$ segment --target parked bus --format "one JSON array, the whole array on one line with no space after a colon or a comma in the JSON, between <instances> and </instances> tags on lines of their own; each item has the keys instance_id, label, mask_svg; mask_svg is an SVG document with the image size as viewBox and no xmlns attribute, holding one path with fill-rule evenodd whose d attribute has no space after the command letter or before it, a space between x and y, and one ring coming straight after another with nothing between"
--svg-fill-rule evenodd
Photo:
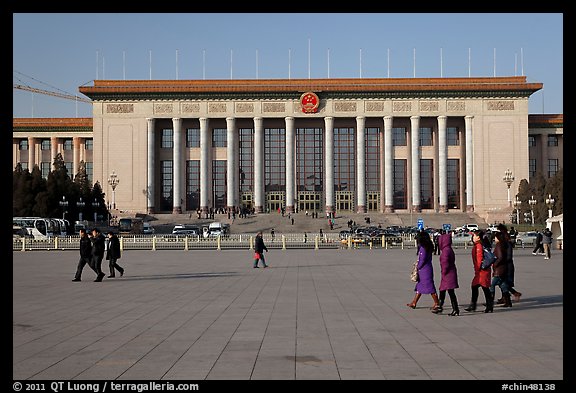
<instances>
[{"instance_id":1,"label":"parked bus","mask_svg":"<svg viewBox=\"0 0 576 393\"><path fill-rule=\"evenodd\" d=\"M49 218L33 217L13 217L13 227L20 227L26 231L26 235L34 238L35 239L45 239L49 237L55 236L57 230L55 224L53 220Z\"/></svg>"},{"instance_id":2,"label":"parked bus","mask_svg":"<svg viewBox=\"0 0 576 393\"><path fill-rule=\"evenodd\" d=\"M119 234L143 234L143 219L138 217L134 218L127 217L119 219Z\"/></svg>"}]
</instances>

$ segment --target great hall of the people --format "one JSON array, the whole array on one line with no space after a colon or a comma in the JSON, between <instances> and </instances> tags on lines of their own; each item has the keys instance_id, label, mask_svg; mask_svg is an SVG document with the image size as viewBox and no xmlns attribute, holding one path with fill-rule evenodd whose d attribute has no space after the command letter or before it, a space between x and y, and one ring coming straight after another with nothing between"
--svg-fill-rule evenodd
<instances>
[{"instance_id":1,"label":"great hall of the people","mask_svg":"<svg viewBox=\"0 0 576 393\"><path fill-rule=\"evenodd\" d=\"M538 171L550 178L563 166L563 115L528 114L530 95L542 88L542 84L527 82L525 76L510 77L339 79L197 80L95 80L93 86L83 86L78 90L92 100L93 118L13 118L13 166L20 162L25 169L37 165L46 177L57 153L61 153L70 174L76 174L82 161L92 182L98 181L109 199L113 191L106 181L112 172L116 173L120 182L115 191L115 201L118 208L128 211L154 213L181 213L246 207L260 213L281 209L323 212L475 212L479 214L509 205L507 186L502 180L507 169L513 172L512 196L522 179L530 180Z\"/></svg>"}]
</instances>

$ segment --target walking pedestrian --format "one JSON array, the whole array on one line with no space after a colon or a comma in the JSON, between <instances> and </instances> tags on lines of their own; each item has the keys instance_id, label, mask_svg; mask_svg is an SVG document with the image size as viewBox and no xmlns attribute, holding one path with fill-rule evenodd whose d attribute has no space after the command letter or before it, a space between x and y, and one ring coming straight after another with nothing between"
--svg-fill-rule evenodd
<instances>
[{"instance_id":1,"label":"walking pedestrian","mask_svg":"<svg viewBox=\"0 0 576 393\"><path fill-rule=\"evenodd\" d=\"M80 241L79 247L80 257L74 279L71 281L77 282L81 281L81 277L84 266L88 264L91 269L98 275L98 271L97 271L92 263L92 243L85 228L79 229Z\"/></svg>"},{"instance_id":2,"label":"walking pedestrian","mask_svg":"<svg viewBox=\"0 0 576 393\"><path fill-rule=\"evenodd\" d=\"M516 302L519 302L522 295L523 294L519 292L514 288L515 284L514 275L515 277L515 268L513 258L513 251L515 247L514 241L512 239L513 228L512 226L510 232L507 231L506 225L500 223L497 227L498 230L504 234L504 237L508 244L507 253L507 258L508 262L507 269L507 281L508 289L511 295L513 295ZM502 297L497 300L497 304L504 304L504 298Z\"/></svg>"},{"instance_id":3,"label":"walking pedestrian","mask_svg":"<svg viewBox=\"0 0 576 393\"><path fill-rule=\"evenodd\" d=\"M115 235L111 230L108 234L108 248L106 254L106 260L109 260L109 265L110 273L108 278L115 278L115 269L119 272L121 277L123 276L125 269L118 265L117 261L121 256L120 242L116 234Z\"/></svg>"},{"instance_id":4,"label":"walking pedestrian","mask_svg":"<svg viewBox=\"0 0 576 393\"><path fill-rule=\"evenodd\" d=\"M500 232L495 232L495 246L493 252L496 257L496 260L493 264L492 270L493 270L490 290L492 299L495 299L495 288L497 284L500 287L504 301L504 307L512 307L510 295L508 288L507 281L508 274L507 269L508 265L507 252L508 245L506 241L504 233Z\"/></svg>"},{"instance_id":5,"label":"walking pedestrian","mask_svg":"<svg viewBox=\"0 0 576 393\"><path fill-rule=\"evenodd\" d=\"M268 250L266 246L263 241L262 232L258 232L255 239L255 255L253 268L259 268L258 263L260 261L262 261L264 268L268 267L265 260L264 255L264 251L268 252Z\"/></svg>"},{"instance_id":6,"label":"walking pedestrian","mask_svg":"<svg viewBox=\"0 0 576 393\"><path fill-rule=\"evenodd\" d=\"M542 236L542 240L543 248L545 256L544 258L545 260L549 260L551 256L552 233L548 227L547 229L546 227L543 231Z\"/></svg>"},{"instance_id":7,"label":"walking pedestrian","mask_svg":"<svg viewBox=\"0 0 576 393\"><path fill-rule=\"evenodd\" d=\"M416 292L412 302L407 304L407 306L414 309L422 294L430 294L434 302L432 309L432 312L437 312L439 305L439 301L434 283L432 259L434 246L428 233L424 231L420 231L416 238L418 246L418 262L417 266L419 278L414 290Z\"/></svg>"},{"instance_id":8,"label":"walking pedestrian","mask_svg":"<svg viewBox=\"0 0 576 393\"><path fill-rule=\"evenodd\" d=\"M271 230L271 241L273 242L275 238L275 231L273 227Z\"/></svg>"},{"instance_id":9,"label":"walking pedestrian","mask_svg":"<svg viewBox=\"0 0 576 393\"><path fill-rule=\"evenodd\" d=\"M459 287L457 276L457 270L455 262L455 254L452 245L452 237L449 233L445 233L438 236L438 245L440 253L441 281L439 288L439 307L436 311L436 313L442 313L446 294L448 291L452 307L452 312L448 315L453 316L459 316L459 310L457 298L454 290Z\"/></svg>"},{"instance_id":10,"label":"walking pedestrian","mask_svg":"<svg viewBox=\"0 0 576 393\"><path fill-rule=\"evenodd\" d=\"M98 275L95 282L101 282L105 275L102 271L101 268L102 261L104 257L105 245L105 238L102 234L98 228L93 228L91 240L92 244L92 263L94 268Z\"/></svg>"},{"instance_id":11,"label":"walking pedestrian","mask_svg":"<svg viewBox=\"0 0 576 393\"><path fill-rule=\"evenodd\" d=\"M468 307L463 310L471 312L476 310L478 295L479 297L479 288L482 288L486 302L486 306L484 312L487 313L493 312L493 301L490 290L491 282L491 273L490 269L481 269L481 266L483 258L483 247L487 245L489 249L491 244L483 244L483 240L485 237L484 231L475 231L473 237L474 246L472 248L472 259L474 271L475 274L471 283L471 301Z\"/></svg>"},{"instance_id":12,"label":"walking pedestrian","mask_svg":"<svg viewBox=\"0 0 576 393\"><path fill-rule=\"evenodd\" d=\"M545 255L542 240L543 242L543 235L541 231L537 231L536 239L535 240L535 244L534 248L532 252L533 255Z\"/></svg>"}]
</instances>

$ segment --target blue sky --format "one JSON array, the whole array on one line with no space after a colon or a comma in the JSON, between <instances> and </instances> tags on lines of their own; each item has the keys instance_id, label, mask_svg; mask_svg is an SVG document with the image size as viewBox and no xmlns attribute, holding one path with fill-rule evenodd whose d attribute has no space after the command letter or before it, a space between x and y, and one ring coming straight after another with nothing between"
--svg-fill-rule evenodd
<instances>
[{"instance_id":1,"label":"blue sky","mask_svg":"<svg viewBox=\"0 0 576 393\"><path fill-rule=\"evenodd\" d=\"M42 89L77 94L79 86L93 83L93 79L150 79L150 68L154 79L228 79L243 79L310 78L409 77L421 77L466 77L503 76L526 75L527 81L544 83L544 89L530 96L529 113L563 113L563 13L237 13L116 13L13 13L13 83ZM13 117L91 117L91 105L13 88Z\"/></svg>"}]
</instances>

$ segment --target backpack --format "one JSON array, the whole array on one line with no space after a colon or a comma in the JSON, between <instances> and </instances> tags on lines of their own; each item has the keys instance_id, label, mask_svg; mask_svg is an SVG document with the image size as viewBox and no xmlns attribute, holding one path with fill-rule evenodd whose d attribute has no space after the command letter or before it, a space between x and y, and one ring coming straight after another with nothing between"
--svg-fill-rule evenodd
<instances>
[{"instance_id":1,"label":"backpack","mask_svg":"<svg viewBox=\"0 0 576 393\"><path fill-rule=\"evenodd\" d=\"M483 258L481 264L481 269L485 270L490 268L491 265L496 261L496 257L494 253L489 249L485 247L483 247Z\"/></svg>"}]
</instances>

